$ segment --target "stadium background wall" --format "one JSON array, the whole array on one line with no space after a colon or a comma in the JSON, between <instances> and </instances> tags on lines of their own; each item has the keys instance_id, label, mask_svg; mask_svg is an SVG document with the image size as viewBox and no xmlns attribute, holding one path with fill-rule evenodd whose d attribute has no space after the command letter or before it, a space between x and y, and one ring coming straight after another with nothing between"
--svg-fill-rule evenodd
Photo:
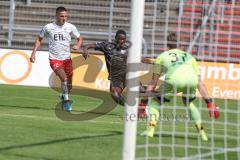
<instances>
[{"instance_id":1,"label":"stadium background wall","mask_svg":"<svg viewBox=\"0 0 240 160\"><path fill-rule=\"evenodd\" d=\"M36 61L33 65L29 62L30 50L22 50L0 49L0 83L3 84L26 85L31 86L42 86L46 87L53 86L59 86L59 81L54 74L49 66L48 56L48 52L44 51L40 51L37 53L37 57ZM199 68L202 78L207 86L208 90L212 97L216 98L229 99L240 99L240 87L238 83L240 79L240 64L228 63L197 62L199 63ZM86 60L79 54L73 52L72 56L74 71L73 86L81 86L93 89L99 90L108 91L110 83L109 84L107 69L105 65L104 56L102 55L92 55ZM140 79L145 85L149 80L151 71L145 75ZM142 71L142 74L146 74L146 72Z\"/></svg>"}]
</instances>

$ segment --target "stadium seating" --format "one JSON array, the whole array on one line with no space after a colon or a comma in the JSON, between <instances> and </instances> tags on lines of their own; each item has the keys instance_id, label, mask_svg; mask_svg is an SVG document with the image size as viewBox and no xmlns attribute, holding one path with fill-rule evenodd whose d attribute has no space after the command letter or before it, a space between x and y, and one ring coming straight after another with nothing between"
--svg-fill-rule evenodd
<instances>
[{"instance_id":1,"label":"stadium seating","mask_svg":"<svg viewBox=\"0 0 240 160\"><path fill-rule=\"evenodd\" d=\"M70 0L66 1L52 0L32 0L31 5L26 5L24 0L17 0L14 21L14 30L12 46L16 48L31 49L35 38L42 26L54 20L55 8L61 5L69 9L70 14L69 21L75 24L84 37L84 43L91 43L97 41L108 40L110 9L110 1L100 0ZM201 2L188 0L184 1L184 6L183 15L179 21L178 13L179 7L179 0L174 0L170 1L164 0L158 0L158 5L156 6L154 1L146 0L145 5L144 34L144 38L147 44L149 54L158 54L165 48L166 28L168 32L172 31L176 31L176 28L180 27L181 35L181 44L183 47L187 47L195 34L197 29L201 22L203 10ZM198 46L194 46L194 50L193 52L198 58L203 57L207 59L212 59L216 60L216 56L223 57L229 55L229 48L233 59L240 57L237 53L240 47L236 45L240 42L239 36L240 20L238 16L240 12L240 3L237 1L234 11L232 25L228 23L231 17L231 12L225 8L224 13L224 17L222 17L222 23L219 24L213 23L215 39L210 39L210 20L207 21L205 32L207 32L205 39L208 45L209 40L213 40L213 44L205 46L206 49L210 48L216 52L204 51L203 53L199 53ZM130 1L115 0L114 5L112 19L112 33L119 29L125 29L129 34L130 26ZM0 47L6 47L7 42L8 28L9 1L5 0L0 0L1 5L0 8L0 22L1 20L0 28L2 28L0 34ZM44 39L41 50L47 50L47 41ZM232 8L231 4L225 2L224 7L227 8ZM218 21L220 16L217 11L214 21ZM155 14L153 9L157 9ZM230 25L232 30L230 35ZM168 5L167 3L172 3ZM168 18L166 22L166 17Z\"/></svg>"},{"instance_id":2,"label":"stadium seating","mask_svg":"<svg viewBox=\"0 0 240 160\"><path fill-rule=\"evenodd\" d=\"M93 1L83 0L80 1L76 0L70 0L68 1L62 1L61 4L62 5L69 9L70 13L69 21L75 24L83 34L84 38L84 43L90 43L94 41L103 40L108 40L109 24L109 16L110 2L106 2L105 0L91 0ZM47 0L43 1L37 0L33 0L30 6L25 5L24 1L17 1L16 6L14 24L15 22L15 28L21 28L25 31L17 30L14 31L13 39L13 43L12 43L14 47L22 47L27 49L32 48L32 44L34 43L34 39L40 28L43 25L54 20L54 12L56 7L60 5L58 0ZM112 24L112 29L114 33L118 29L124 29L129 33L130 25L130 2L115 0L114 4ZM164 11L166 8L166 1L162 0L157 7L160 13L156 22L156 27L157 31L155 36L156 42L153 42L156 44L155 51L158 52L160 48L163 48L165 19L166 15ZM145 20L144 37L149 46L151 46L152 32L152 26L154 18L154 14L153 11L154 7L154 3L150 1L146 1L145 10ZM8 19L9 5L9 1L0 0L1 6L1 12L3 12L0 17L0 19L3 23L1 24L5 33L0 35L1 45L7 40ZM175 5L171 5L171 11L173 16L171 21L175 27L176 23L176 9L178 6L177 0L176 1ZM95 32L106 33L106 35L102 36L91 34L84 34L84 32ZM45 50L47 49L47 45L46 41L44 41L41 49Z\"/></svg>"},{"instance_id":3,"label":"stadium seating","mask_svg":"<svg viewBox=\"0 0 240 160\"><path fill-rule=\"evenodd\" d=\"M239 28L240 21L239 17L240 13L240 2L236 1L234 7L230 2L225 2L224 5L220 4L217 2L214 10L214 14L213 19L209 18L205 26L204 32L205 36L203 40L205 43L203 54L202 54L206 60L209 57L216 60L221 61L227 61L225 57L229 57L229 61L234 62L240 62L237 60L240 56L239 51L240 47L238 45L240 41L239 35L240 36ZM201 21L203 17L203 10L207 11L202 6L202 1L196 1L187 0L185 3L183 13L183 18L180 23L183 29L181 31L181 42L191 41L194 35L189 30L195 33L197 29L201 24ZM192 52L199 55L197 46ZM204 2L204 4L210 6L209 3Z\"/></svg>"}]
</instances>

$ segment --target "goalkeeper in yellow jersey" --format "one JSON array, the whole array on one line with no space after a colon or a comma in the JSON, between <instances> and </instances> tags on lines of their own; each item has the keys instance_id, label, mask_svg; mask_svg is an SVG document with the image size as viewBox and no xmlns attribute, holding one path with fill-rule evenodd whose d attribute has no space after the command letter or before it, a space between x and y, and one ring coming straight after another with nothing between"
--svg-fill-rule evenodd
<instances>
[{"instance_id":1,"label":"goalkeeper in yellow jersey","mask_svg":"<svg viewBox=\"0 0 240 160\"><path fill-rule=\"evenodd\" d=\"M145 98L141 101L140 106L149 106L139 110L140 114L148 113L150 116L148 124L148 129L141 134L146 136L153 137L155 127L159 118L159 108L161 104L167 101L170 101L171 97L177 93L182 93L182 99L184 104L190 109L191 117L194 121L197 129L200 134L203 141L207 141L208 139L201 122L201 116L198 110L192 101L195 99L195 93L197 88L200 93L205 100L207 104L209 111L210 117L219 118L220 114L218 107L214 104L209 96L205 86L200 77L197 63L194 57L190 54L178 49L176 44L177 38L175 33L170 33L167 38L168 42L167 46L170 49L160 54L155 61L154 66L154 70L153 74L152 79L148 85L146 93L148 98ZM165 74L165 79L160 83L160 87L155 91L159 78ZM155 95L155 97L149 98L153 92L158 92L159 95L157 99ZM148 110L148 112L145 111Z\"/></svg>"}]
</instances>

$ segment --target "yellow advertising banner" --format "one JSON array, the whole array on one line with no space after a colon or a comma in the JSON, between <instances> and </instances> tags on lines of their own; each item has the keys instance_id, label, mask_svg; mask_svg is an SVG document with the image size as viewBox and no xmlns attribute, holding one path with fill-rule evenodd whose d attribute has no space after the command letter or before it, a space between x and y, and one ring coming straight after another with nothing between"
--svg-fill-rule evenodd
<instances>
[{"instance_id":1,"label":"yellow advertising banner","mask_svg":"<svg viewBox=\"0 0 240 160\"><path fill-rule=\"evenodd\" d=\"M200 71L202 78L206 85L208 89L210 96L214 98L229 99L240 99L240 64L227 63L205 62L198 62ZM108 74L107 69L105 64L105 60L103 55L92 55L86 60L78 54L73 54L72 58L74 67L74 71L73 86L80 86L98 90L102 90L107 91L109 90L110 83L108 79ZM143 72L144 76L141 79L145 85L150 79L151 77L151 72Z\"/></svg>"},{"instance_id":2,"label":"yellow advertising banner","mask_svg":"<svg viewBox=\"0 0 240 160\"><path fill-rule=\"evenodd\" d=\"M85 60L83 57L78 54L72 54L72 58L74 71L73 82L73 86L78 86L85 87L98 90L105 90L105 91L109 90L110 82L108 79L108 74L107 69L105 64L105 60L103 55L90 55L90 57L89 58Z\"/></svg>"}]
</instances>

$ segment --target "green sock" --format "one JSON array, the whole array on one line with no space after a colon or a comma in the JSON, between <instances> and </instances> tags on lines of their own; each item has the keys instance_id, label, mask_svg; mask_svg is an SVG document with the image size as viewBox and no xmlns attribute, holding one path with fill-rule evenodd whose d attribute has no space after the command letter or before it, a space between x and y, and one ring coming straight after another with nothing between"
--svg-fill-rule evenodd
<instances>
[{"instance_id":1,"label":"green sock","mask_svg":"<svg viewBox=\"0 0 240 160\"><path fill-rule=\"evenodd\" d=\"M197 126L200 126L201 124L201 116L199 111L193 103L191 102L189 105L190 110L191 114L191 117L194 121Z\"/></svg>"},{"instance_id":2,"label":"green sock","mask_svg":"<svg viewBox=\"0 0 240 160\"><path fill-rule=\"evenodd\" d=\"M149 116L149 120L155 122L153 121L157 122L159 119L159 110L160 106L158 102L153 98L152 98L149 104L149 111L148 109Z\"/></svg>"},{"instance_id":3,"label":"green sock","mask_svg":"<svg viewBox=\"0 0 240 160\"><path fill-rule=\"evenodd\" d=\"M149 112L149 123L153 125L154 126L156 126L157 122L159 118L159 112L156 108L152 107L150 107Z\"/></svg>"}]
</instances>

